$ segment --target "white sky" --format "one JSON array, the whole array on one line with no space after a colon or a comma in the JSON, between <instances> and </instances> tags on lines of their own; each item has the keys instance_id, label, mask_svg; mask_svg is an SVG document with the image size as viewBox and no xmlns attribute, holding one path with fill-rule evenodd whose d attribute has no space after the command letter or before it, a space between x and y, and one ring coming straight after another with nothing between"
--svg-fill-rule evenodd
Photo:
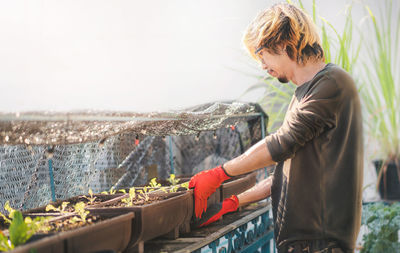
<instances>
[{"instance_id":1,"label":"white sky","mask_svg":"<svg viewBox=\"0 0 400 253\"><path fill-rule=\"evenodd\" d=\"M250 86L255 83L255 79L231 68L247 72L257 73L256 68L250 68L241 43L242 32L258 12L278 1L254 0L107 0L70 0L66 1L54 0L0 0L0 111L58 110L63 111L85 109L133 111L163 111L182 108L211 101L236 99ZM339 27L343 26L343 19L340 15L347 1L325 1L321 0L316 2L325 17ZM258 94L251 94L246 100L255 100ZM308 4L312 1L303 1Z\"/></svg>"}]
</instances>

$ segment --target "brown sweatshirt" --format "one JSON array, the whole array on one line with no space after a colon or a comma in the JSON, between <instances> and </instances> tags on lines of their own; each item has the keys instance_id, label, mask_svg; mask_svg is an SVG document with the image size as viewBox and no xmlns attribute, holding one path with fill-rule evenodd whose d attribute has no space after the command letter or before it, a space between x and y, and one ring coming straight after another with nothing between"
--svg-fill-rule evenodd
<instances>
[{"instance_id":1,"label":"brown sweatshirt","mask_svg":"<svg viewBox=\"0 0 400 253\"><path fill-rule=\"evenodd\" d=\"M273 134L267 136L266 143L274 161L278 163L275 170L272 187L272 201L275 226L275 237L278 248L287 243L299 240L325 239L338 241L343 249L350 250L354 249L360 226L362 201L363 159L362 122L359 97L353 80L344 70L333 64L327 64L325 68L318 73L310 80L297 88L288 109L282 126Z\"/></svg>"}]
</instances>

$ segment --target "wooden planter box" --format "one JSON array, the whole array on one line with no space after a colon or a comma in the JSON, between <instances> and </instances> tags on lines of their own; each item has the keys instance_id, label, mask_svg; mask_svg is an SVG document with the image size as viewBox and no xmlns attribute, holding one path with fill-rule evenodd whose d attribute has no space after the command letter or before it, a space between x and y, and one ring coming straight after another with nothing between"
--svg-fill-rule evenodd
<instances>
[{"instance_id":1,"label":"wooden planter box","mask_svg":"<svg viewBox=\"0 0 400 253\"><path fill-rule=\"evenodd\" d=\"M153 203L140 206L124 207L107 207L101 206L88 208L92 214L98 214L104 216L111 215L113 216L131 212L135 212L135 219L133 219L131 236L128 248L132 248L137 245L139 245L139 251L143 246L143 242L165 234L171 238L177 238L179 235L179 228L185 221L190 220L193 208L192 205L193 199L190 191L184 191L186 192L164 193L159 192L155 193L149 193L152 195L163 195L168 198ZM114 200L115 204L121 200Z\"/></svg>"},{"instance_id":2,"label":"wooden planter box","mask_svg":"<svg viewBox=\"0 0 400 253\"><path fill-rule=\"evenodd\" d=\"M62 232L56 232L48 234L40 234L35 236L43 238L41 238L18 247L10 252L17 253L29 253L33 252L44 253L83 253L94 252L102 250L112 250L118 252L125 250L130 240L132 219L134 218L134 213L126 213L126 214L103 220L96 223L68 231ZM54 220L71 218L74 215L68 215L55 218Z\"/></svg>"},{"instance_id":3,"label":"wooden planter box","mask_svg":"<svg viewBox=\"0 0 400 253\"><path fill-rule=\"evenodd\" d=\"M38 236L36 240L34 235L31 239L35 239L34 240L23 245L17 247L13 250L8 252L17 253L29 253L33 252L42 253L66 253L66 252L64 248L64 240L62 240L58 234L53 234L55 235L42 236Z\"/></svg>"},{"instance_id":4,"label":"wooden planter box","mask_svg":"<svg viewBox=\"0 0 400 253\"><path fill-rule=\"evenodd\" d=\"M222 183L220 187L220 201L223 201L224 199L228 198L232 195L236 195L241 193L254 186L255 185L257 180L257 175L255 171L244 176L238 178L234 178L226 181L227 182Z\"/></svg>"},{"instance_id":5,"label":"wooden planter box","mask_svg":"<svg viewBox=\"0 0 400 253\"><path fill-rule=\"evenodd\" d=\"M195 207L194 194L194 190L189 188L188 192L190 192L191 196L191 200L188 204L188 215L187 215L185 220L181 226L179 228L179 232L183 234L190 233L191 231L191 225L197 226L196 225L195 216L195 212L194 205ZM214 204L222 202L221 197L221 189L217 188L215 192L208 198L207 203L207 207ZM186 176L177 176L177 179L181 179L180 180L178 184L181 184L190 181L191 176L190 176L184 175ZM157 183L159 183L164 187L172 187L168 181L166 180L157 180ZM139 189L142 187L135 187L135 189ZM128 191L128 188L124 190ZM155 189L160 189L158 188L152 188Z\"/></svg>"}]
</instances>

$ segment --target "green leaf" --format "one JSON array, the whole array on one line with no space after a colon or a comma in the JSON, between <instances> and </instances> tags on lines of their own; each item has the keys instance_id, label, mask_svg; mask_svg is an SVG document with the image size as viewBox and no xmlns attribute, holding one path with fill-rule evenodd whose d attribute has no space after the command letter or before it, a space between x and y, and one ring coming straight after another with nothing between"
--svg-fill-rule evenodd
<instances>
[{"instance_id":1,"label":"green leaf","mask_svg":"<svg viewBox=\"0 0 400 253\"><path fill-rule=\"evenodd\" d=\"M46 212L53 211L59 211L59 209L54 207L53 205L49 204L48 204L45 209Z\"/></svg>"},{"instance_id":2,"label":"green leaf","mask_svg":"<svg viewBox=\"0 0 400 253\"><path fill-rule=\"evenodd\" d=\"M9 201L7 201L4 206L4 208L7 212L8 210L9 215L7 215L11 218L13 218L13 213L16 211L12 208L11 207L9 203Z\"/></svg>"},{"instance_id":3,"label":"green leaf","mask_svg":"<svg viewBox=\"0 0 400 253\"><path fill-rule=\"evenodd\" d=\"M367 220L367 224L371 223L372 222L378 218L378 217L374 215L368 218L370 219Z\"/></svg>"},{"instance_id":4,"label":"green leaf","mask_svg":"<svg viewBox=\"0 0 400 253\"><path fill-rule=\"evenodd\" d=\"M17 246L25 243L32 235L29 231L28 227L25 222L24 223L23 217L21 212L16 210L14 213L12 222L9 228L10 238L11 243L15 246Z\"/></svg>"},{"instance_id":5,"label":"green leaf","mask_svg":"<svg viewBox=\"0 0 400 253\"><path fill-rule=\"evenodd\" d=\"M14 248L12 244L11 246L7 236L5 236L0 230L0 251L8 251L13 249Z\"/></svg>"}]
</instances>

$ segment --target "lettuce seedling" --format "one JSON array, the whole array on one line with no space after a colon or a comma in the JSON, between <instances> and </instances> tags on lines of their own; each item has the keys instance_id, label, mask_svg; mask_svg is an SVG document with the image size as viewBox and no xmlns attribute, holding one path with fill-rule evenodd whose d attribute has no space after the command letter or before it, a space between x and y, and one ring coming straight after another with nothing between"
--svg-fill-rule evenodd
<instances>
[{"instance_id":1,"label":"lettuce seedling","mask_svg":"<svg viewBox=\"0 0 400 253\"><path fill-rule=\"evenodd\" d=\"M183 183L179 186L185 188L188 190L189 188L189 182L184 182L186 183Z\"/></svg>"},{"instance_id":2,"label":"lettuce seedling","mask_svg":"<svg viewBox=\"0 0 400 253\"><path fill-rule=\"evenodd\" d=\"M75 204L74 208L74 212L76 212L79 216L80 217L74 216L71 221L72 223L79 222L79 221L85 223L87 222L86 217L87 219L87 215L91 212L85 210L85 203L83 202L79 202Z\"/></svg>"},{"instance_id":3,"label":"lettuce seedling","mask_svg":"<svg viewBox=\"0 0 400 253\"><path fill-rule=\"evenodd\" d=\"M161 187L161 184L157 183L156 178L153 178L150 180L150 184L149 182L150 187L154 188L159 187Z\"/></svg>"},{"instance_id":4,"label":"lettuce seedling","mask_svg":"<svg viewBox=\"0 0 400 253\"><path fill-rule=\"evenodd\" d=\"M173 186L177 185L180 181L180 179L176 179L175 174L170 174L170 177L166 180Z\"/></svg>"},{"instance_id":5,"label":"lettuce seedling","mask_svg":"<svg viewBox=\"0 0 400 253\"><path fill-rule=\"evenodd\" d=\"M109 191L104 191L100 193L106 195L111 194L111 195L116 193L116 189L115 191L114 187L111 187Z\"/></svg>"},{"instance_id":6,"label":"lettuce seedling","mask_svg":"<svg viewBox=\"0 0 400 253\"><path fill-rule=\"evenodd\" d=\"M50 204L47 205L45 210L47 211L45 212L53 211L61 213L62 214L67 213L69 213L65 210L69 203L70 202L62 202L61 206L57 207L57 208Z\"/></svg>"},{"instance_id":7,"label":"lettuce seedling","mask_svg":"<svg viewBox=\"0 0 400 253\"><path fill-rule=\"evenodd\" d=\"M126 204L127 207L133 206L133 203L136 198L136 191L134 187L130 188L129 192L129 196L127 198L123 198L121 201Z\"/></svg>"},{"instance_id":8,"label":"lettuce seedling","mask_svg":"<svg viewBox=\"0 0 400 253\"><path fill-rule=\"evenodd\" d=\"M10 236L6 236L3 232L0 231L0 251L8 251L13 249L17 246L23 244L37 232L40 231L46 232L50 230L48 223L49 217L37 217L33 220L29 217L23 218L22 214L20 211L12 209L7 200L5 208L9 213L8 217L3 214L0 214L6 222L10 224L8 231L9 235Z\"/></svg>"},{"instance_id":9,"label":"lettuce seedling","mask_svg":"<svg viewBox=\"0 0 400 253\"><path fill-rule=\"evenodd\" d=\"M94 195L92 190L90 188L88 192L90 197L86 196L82 196L89 201L92 206L95 200L97 198L92 195Z\"/></svg>"}]
</instances>

